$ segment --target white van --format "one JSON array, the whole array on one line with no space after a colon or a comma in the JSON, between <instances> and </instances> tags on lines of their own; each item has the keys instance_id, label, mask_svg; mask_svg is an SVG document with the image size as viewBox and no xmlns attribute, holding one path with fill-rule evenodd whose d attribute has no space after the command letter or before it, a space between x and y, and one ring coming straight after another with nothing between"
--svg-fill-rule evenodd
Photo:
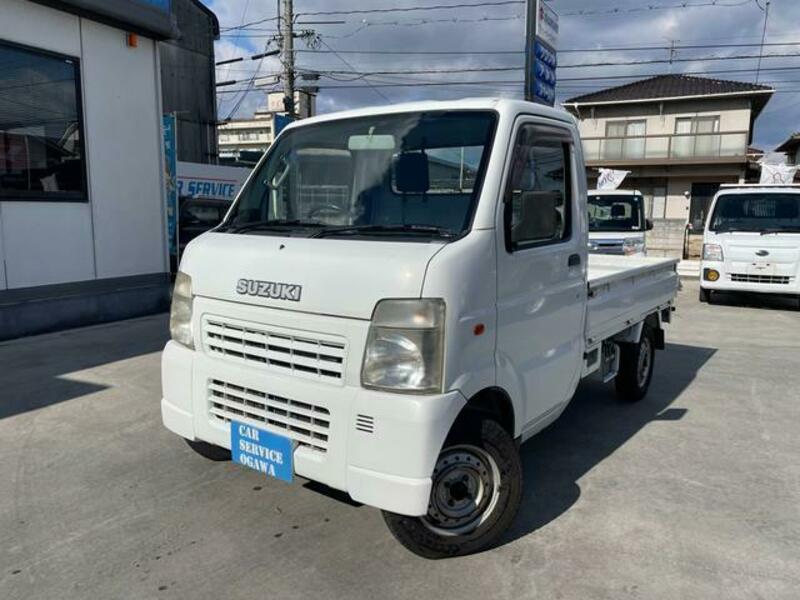
<instances>
[{"instance_id":1,"label":"white van","mask_svg":"<svg viewBox=\"0 0 800 600\"><path fill-rule=\"evenodd\" d=\"M320 116L287 126L255 169L222 225L188 244L174 287L170 340L162 359L164 425L208 457L223 451L236 462L283 481L300 476L348 493L354 500L383 509L386 524L402 544L423 557L440 557L471 553L494 543L511 523L522 499L522 469L517 446L554 421L568 405L582 376L614 380L621 400L638 401L647 393L678 285L675 260L588 255L585 169L576 121L565 112L521 101L483 99L409 104Z\"/></svg>"},{"instance_id":2,"label":"white van","mask_svg":"<svg viewBox=\"0 0 800 600\"><path fill-rule=\"evenodd\" d=\"M642 194L637 190L589 190L587 200L589 220L589 248L592 253L632 256L646 256L646 232L653 229L653 223L645 216L645 204Z\"/></svg>"},{"instance_id":3,"label":"white van","mask_svg":"<svg viewBox=\"0 0 800 600\"><path fill-rule=\"evenodd\" d=\"M723 185L713 200L704 232L703 258L701 268L700 302L709 302L714 291L737 291L800 296L800 185Z\"/></svg>"}]
</instances>

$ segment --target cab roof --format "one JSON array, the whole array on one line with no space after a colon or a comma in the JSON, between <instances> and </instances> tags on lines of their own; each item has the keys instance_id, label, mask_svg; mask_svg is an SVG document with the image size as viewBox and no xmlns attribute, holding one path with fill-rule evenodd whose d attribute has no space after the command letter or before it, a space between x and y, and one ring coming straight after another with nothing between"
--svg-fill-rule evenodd
<instances>
[{"instance_id":1,"label":"cab roof","mask_svg":"<svg viewBox=\"0 0 800 600\"><path fill-rule=\"evenodd\" d=\"M286 129L300 127L337 120L389 114L398 114L412 112L435 111L479 110L490 110L498 112L501 116L513 117L519 114L526 114L545 117L563 122L571 125L576 123L574 117L564 110L526 101L506 98L465 98L467 99L436 101L430 100L361 108L325 114L293 122Z\"/></svg>"}]
</instances>

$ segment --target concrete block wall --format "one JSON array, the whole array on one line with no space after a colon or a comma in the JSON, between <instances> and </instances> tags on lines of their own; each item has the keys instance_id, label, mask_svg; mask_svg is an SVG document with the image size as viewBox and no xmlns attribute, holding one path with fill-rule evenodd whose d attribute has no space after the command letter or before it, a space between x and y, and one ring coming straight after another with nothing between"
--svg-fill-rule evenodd
<instances>
[{"instance_id":1,"label":"concrete block wall","mask_svg":"<svg viewBox=\"0 0 800 600\"><path fill-rule=\"evenodd\" d=\"M647 247L649 255L679 258L682 257L684 237L686 223L686 219L658 219L654 221L654 228L647 233Z\"/></svg>"}]
</instances>

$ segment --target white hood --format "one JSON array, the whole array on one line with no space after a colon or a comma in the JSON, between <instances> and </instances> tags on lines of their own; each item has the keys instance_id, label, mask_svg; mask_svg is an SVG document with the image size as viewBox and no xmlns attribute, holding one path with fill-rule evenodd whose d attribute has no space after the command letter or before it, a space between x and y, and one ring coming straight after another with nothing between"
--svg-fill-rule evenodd
<instances>
[{"instance_id":1,"label":"white hood","mask_svg":"<svg viewBox=\"0 0 800 600\"><path fill-rule=\"evenodd\" d=\"M443 248L443 243L372 241L345 239L316 239L255 235L209 233L201 236L189 244L181 262L181 270L191 276L193 293L197 296L290 310L370 320L376 302L385 298L407 298L420 297L427 265L436 253Z\"/></svg>"}]
</instances>

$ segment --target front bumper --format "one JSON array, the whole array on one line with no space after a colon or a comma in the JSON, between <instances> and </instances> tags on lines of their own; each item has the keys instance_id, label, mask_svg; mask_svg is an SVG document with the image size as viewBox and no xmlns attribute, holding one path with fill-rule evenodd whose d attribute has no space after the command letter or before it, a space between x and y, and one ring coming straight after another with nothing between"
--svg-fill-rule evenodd
<instances>
[{"instance_id":1,"label":"front bumper","mask_svg":"<svg viewBox=\"0 0 800 600\"><path fill-rule=\"evenodd\" d=\"M711 261L703 260L701 264L700 275L702 288L707 290L720 291L743 292L762 293L780 295L800 295L800 280L797 276L774 274L763 276L753 273L732 274L726 267L726 263L719 261ZM716 281L709 280L707 273L712 270L720 274Z\"/></svg>"},{"instance_id":2,"label":"front bumper","mask_svg":"<svg viewBox=\"0 0 800 600\"><path fill-rule=\"evenodd\" d=\"M356 501L401 514L417 516L427 513L433 467L449 430L466 401L460 392L454 391L439 395L425 396L385 393L352 386L333 386L237 364L190 350L174 342L168 342L162 357L162 416L165 427L186 439L203 441L230 449L230 425L209 412L211 404L208 393L210 381L224 381L300 402L322 406L329 412L329 430L325 451L301 445L296 446L294 457L295 474L346 492ZM236 418L284 436L288 431L242 417Z\"/></svg>"}]
</instances>

